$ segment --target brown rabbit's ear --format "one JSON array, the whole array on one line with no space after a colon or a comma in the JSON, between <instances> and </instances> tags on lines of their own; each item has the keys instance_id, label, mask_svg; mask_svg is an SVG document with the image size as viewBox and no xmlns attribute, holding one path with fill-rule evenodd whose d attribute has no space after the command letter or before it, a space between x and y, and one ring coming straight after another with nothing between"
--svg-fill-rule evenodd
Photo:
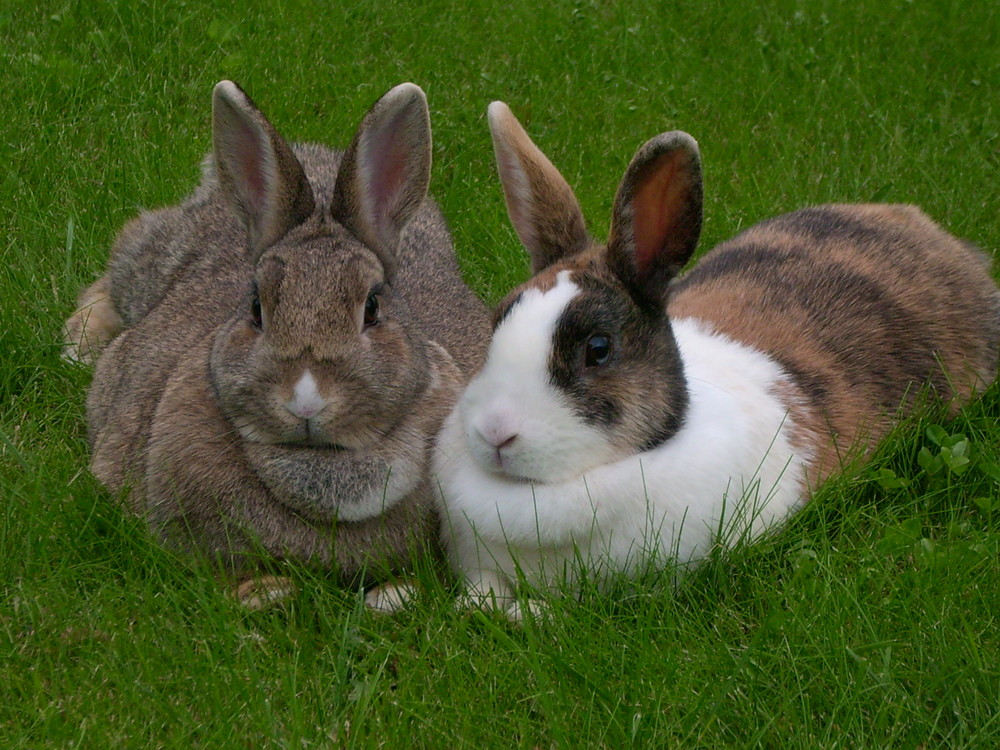
<instances>
[{"instance_id":1,"label":"brown rabbit's ear","mask_svg":"<svg viewBox=\"0 0 1000 750\"><path fill-rule=\"evenodd\" d=\"M215 162L222 188L237 211L245 220L249 233L251 249L255 258L292 228L306 219L314 208L313 194L301 165L287 144L246 94L233 82L224 80L217 84L213 93L213 141Z\"/></svg>"},{"instance_id":2,"label":"brown rabbit's ear","mask_svg":"<svg viewBox=\"0 0 1000 750\"><path fill-rule=\"evenodd\" d=\"M572 190L560 173L531 140L507 105L496 100L488 107L488 117L499 175L503 188L509 216L516 231L531 257L533 273L537 273L558 260L584 250L590 243L581 209Z\"/></svg>"},{"instance_id":3,"label":"brown rabbit's ear","mask_svg":"<svg viewBox=\"0 0 1000 750\"><path fill-rule=\"evenodd\" d=\"M697 244L702 225L702 185L699 150L696 141L687 133L676 131L658 135L642 146L632 160L619 187L613 208L607 258L612 270L636 298L653 305L661 306L669 283L691 256Z\"/></svg>"},{"instance_id":4,"label":"brown rabbit's ear","mask_svg":"<svg viewBox=\"0 0 1000 750\"><path fill-rule=\"evenodd\" d=\"M333 198L333 216L376 252L388 267L394 266L393 254L399 235L426 197L431 171L431 131L426 97L421 88L411 83L403 83L393 88L377 101L365 116L341 163Z\"/></svg>"}]
</instances>

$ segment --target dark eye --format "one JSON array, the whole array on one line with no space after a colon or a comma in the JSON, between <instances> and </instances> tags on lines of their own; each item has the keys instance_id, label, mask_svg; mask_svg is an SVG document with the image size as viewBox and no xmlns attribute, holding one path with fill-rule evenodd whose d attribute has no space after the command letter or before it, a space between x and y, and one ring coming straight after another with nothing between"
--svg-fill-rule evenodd
<instances>
[{"instance_id":1,"label":"dark eye","mask_svg":"<svg viewBox=\"0 0 1000 750\"><path fill-rule=\"evenodd\" d=\"M251 311L251 321L253 326L258 329L262 329L262 311L259 290L255 282L252 290Z\"/></svg>"},{"instance_id":2,"label":"dark eye","mask_svg":"<svg viewBox=\"0 0 1000 750\"><path fill-rule=\"evenodd\" d=\"M593 335L585 342L585 350L584 359L586 367L597 367L605 365L610 359L612 347L610 338L603 335Z\"/></svg>"},{"instance_id":3,"label":"dark eye","mask_svg":"<svg viewBox=\"0 0 1000 750\"><path fill-rule=\"evenodd\" d=\"M369 293L365 304L364 315L364 327L368 328L377 324L379 320L379 305L377 293L374 290Z\"/></svg>"}]
</instances>

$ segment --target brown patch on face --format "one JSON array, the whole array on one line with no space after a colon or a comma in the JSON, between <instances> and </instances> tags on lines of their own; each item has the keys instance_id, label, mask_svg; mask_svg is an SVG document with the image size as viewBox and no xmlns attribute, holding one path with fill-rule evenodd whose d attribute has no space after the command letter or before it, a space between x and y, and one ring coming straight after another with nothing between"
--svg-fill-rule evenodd
<instances>
[{"instance_id":1,"label":"brown patch on face","mask_svg":"<svg viewBox=\"0 0 1000 750\"><path fill-rule=\"evenodd\" d=\"M688 397L682 365L664 307L641 305L629 295L622 282L607 266L607 246L595 243L566 260L553 264L511 292L495 309L493 327L498 327L530 288L546 293L557 284L559 275L565 271L581 291L570 303L557 321L552 355L549 362L550 382L562 390L580 418L589 424L605 429L609 440L624 455L652 449L674 434L680 427L687 409ZM591 334L611 338L612 356L606 366L586 367L584 347Z\"/></svg>"},{"instance_id":2,"label":"brown patch on face","mask_svg":"<svg viewBox=\"0 0 1000 750\"><path fill-rule=\"evenodd\" d=\"M556 324L548 368L550 383L560 389L582 421L606 432L609 441L624 455L650 450L674 435L682 424L688 406L688 394L681 359L664 309L652 311L639 305L627 295L620 281L609 273L602 275L578 269L572 273L572 280L580 290L563 311ZM600 338L608 353L605 362L588 362L588 345L593 337Z\"/></svg>"},{"instance_id":3,"label":"brown patch on face","mask_svg":"<svg viewBox=\"0 0 1000 750\"><path fill-rule=\"evenodd\" d=\"M1000 306L996 289L979 254L946 233L914 207L874 206L826 206L800 211L763 222L715 249L674 286L669 311L672 318L693 317L707 322L713 330L770 355L787 371L808 405L807 429L823 436L811 474L818 482L841 464L843 453L870 447L884 435L899 407L908 408L925 382L940 396L962 403L995 378L1000 337Z\"/></svg>"}]
</instances>

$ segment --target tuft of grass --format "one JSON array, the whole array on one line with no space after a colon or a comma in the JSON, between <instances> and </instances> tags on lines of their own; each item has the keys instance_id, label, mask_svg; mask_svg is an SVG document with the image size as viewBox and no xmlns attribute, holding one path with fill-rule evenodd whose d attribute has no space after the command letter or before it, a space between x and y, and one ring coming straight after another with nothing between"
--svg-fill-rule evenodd
<instances>
[{"instance_id":1,"label":"tuft of grass","mask_svg":"<svg viewBox=\"0 0 1000 750\"><path fill-rule=\"evenodd\" d=\"M500 4L375 0L367 3L247 2L236 12L202 0L178 3L9 0L0 10L0 122L0 498L0 743L5 746L588 747L990 747L1000 744L1000 578L999 387L949 422L934 413L908 421L864 465L834 480L777 535L714 558L673 587L664 576L552 601L553 616L515 628L488 614L455 612L447 587L423 572L427 594L398 618L380 618L365 612L358 592L338 590L312 571L291 569L301 594L281 609L243 612L206 569L169 556L86 472L85 395L90 372L59 359L59 331L79 288L99 274L116 231L138 208L175 202L192 188L209 141L209 97L213 83L226 76L242 83L287 137L345 146L365 109L391 85L412 79L428 91L435 137L433 190L446 211L469 284L491 303L527 275L527 263L507 222L484 117L489 100L504 99L575 188L595 235L605 234L614 188L635 148L657 132L684 128L702 144L706 181L704 249L766 216L826 200L916 202L949 229L991 252L1000 244L996 186L1000 159L1000 9L993 3L787 0L765 4L581 0Z\"/></svg>"}]
</instances>

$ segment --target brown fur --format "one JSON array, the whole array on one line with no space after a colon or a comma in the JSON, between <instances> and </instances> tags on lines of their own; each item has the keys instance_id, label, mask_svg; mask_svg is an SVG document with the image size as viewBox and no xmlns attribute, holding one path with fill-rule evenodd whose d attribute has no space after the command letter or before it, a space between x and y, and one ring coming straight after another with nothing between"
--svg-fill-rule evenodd
<instances>
[{"instance_id":1,"label":"brown fur","mask_svg":"<svg viewBox=\"0 0 1000 750\"><path fill-rule=\"evenodd\" d=\"M815 434L830 436L820 441L813 481L823 481L856 446L870 445L884 435L899 407L906 408L925 382L956 408L995 379L1000 338L1000 302L984 256L943 231L914 206L855 205L818 207L765 221L712 251L674 287L668 311L673 318L693 317L709 322L714 330L771 355L796 378L808 406L792 406L797 420Z\"/></svg>"},{"instance_id":2,"label":"brown fur","mask_svg":"<svg viewBox=\"0 0 1000 750\"><path fill-rule=\"evenodd\" d=\"M559 259L586 249L592 243L586 230L581 211L572 190L558 171L532 141L505 104L495 101L490 108L490 125L494 138L495 152L509 214L514 227L531 252L533 272L538 273ZM525 200L530 194L534 200ZM536 189L544 184L545 190Z\"/></svg>"},{"instance_id":3,"label":"brown fur","mask_svg":"<svg viewBox=\"0 0 1000 750\"><path fill-rule=\"evenodd\" d=\"M87 407L93 472L111 491L129 490L129 503L168 544L239 569L251 566L255 551L311 562L334 570L345 580L383 578L406 567L415 548L436 542L427 466L432 439L466 379L480 365L486 341L487 311L461 281L446 225L437 207L423 196L430 165L406 161L407 186L385 216L368 210L353 186L351 157L312 144L287 147L251 102L230 93L235 109L216 106L216 156L206 161L202 184L184 204L146 214L127 226L114 248L107 275L97 284L106 284L128 327L108 345L97 365ZM382 490L393 467L413 467L413 487L400 502L376 517L356 522L337 521L338 510ZM235 120L263 138L268 198L260 199L234 159L245 151L218 137ZM330 406L314 419L311 434L282 407L307 366ZM426 111L411 102L385 116L404 126L409 148L429 151ZM359 334L361 309L374 284L384 285L380 324ZM266 322L263 331L253 328L250 284L257 283ZM361 129L383 127L384 98L368 115Z\"/></svg>"},{"instance_id":4,"label":"brown fur","mask_svg":"<svg viewBox=\"0 0 1000 750\"><path fill-rule=\"evenodd\" d=\"M563 311L555 332L549 364L550 380L567 395L581 419L604 430L621 457L651 449L671 437L681 426L687 406L687 389L677 349L668 320L659 309L653 311L631 299L621 280L608 271L607 266L593 265L584 259L582 265L575 262L564 264L580 291ZM586 342L595 335L608 337L612 342L609 361L603 366L586 366Z\"/></svg>"},{"instance_id":5,"label":"brown fur","mask_svg":"<svg viewBox=\"0 0 1000 750\"><path fill-rule=\"evenodd\" d=\"M105 276L79 293L75 311L65 323L63 337L65 359L93 365L101 351L124 327L124 321L111 300L109 278Z\"/></svg>"}]
</instances>

